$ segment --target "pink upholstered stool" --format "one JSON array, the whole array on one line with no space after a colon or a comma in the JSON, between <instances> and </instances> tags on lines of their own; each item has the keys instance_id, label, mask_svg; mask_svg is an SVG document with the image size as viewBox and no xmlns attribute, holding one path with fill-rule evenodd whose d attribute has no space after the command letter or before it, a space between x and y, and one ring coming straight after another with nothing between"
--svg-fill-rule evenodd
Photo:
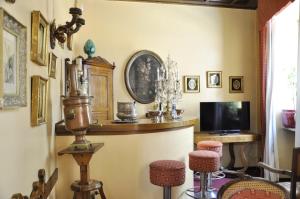
<instances>
[{"instance_id":1,"label":"pink upholstered stool","mask_svg":"<svg viewBox=\"0 0 300 199\"><path fill-rule=\"evenodd\" d=\"M185 164L182 162L174 160L160 160L158 161L152 162L150 165L150 180L152 184L164 187L164 191L163 198L166 199L171 199L171 187L176 186L182 185L185 181Z\"/></svg>"},{"instance_id":2,"label":"pink upholstered stool","mask_svg":"<svg viewBox=\"0 0 300 199\"><path fill-rule=\"evenodd\" d=\"M221 158L222 156L222 146L223 146L222 142L216 141L199 141L197 144L197 149L200 150L205 150L214 151L218 153Z\"/></svg>"},{"instance_id":3,"label":"pink upholstered stool","mask_svg":"<svg viewBox=\"0 0 300 199\"><path fill-rule=\"evenodd\" d=\"M201 190L200 195L196 193L194 193L197 199L198 198L212 198L216 197L216 193L212 191L208 191L208 174L212 172L218 171L220 167L220 157L218 153L214 151L204 150L197 150L199 151L194 151L190 153L189 154L189 168L194 171L199 172L200 172L201 186Z\"/></svg>"},{"instance_id":4,"label":"pink upholstered stool","mask_svg":"<svg viewBox=\"0 0 300 199\"><path fill-rule=\"evenodd\" d=\"M206 150L213 151L217 152L220 156L221 158L222 156L222 146L223 146L222 142L216 141L205 140L203 141L199 141L197 144L197 150ZM218 171L217 172L209 173L208 178L208 188L212 190L214 190L214 188L212 186L212 180L217 178L218 179L224 178L225 176L224 172Z\"/></svg>"}]
</instances>

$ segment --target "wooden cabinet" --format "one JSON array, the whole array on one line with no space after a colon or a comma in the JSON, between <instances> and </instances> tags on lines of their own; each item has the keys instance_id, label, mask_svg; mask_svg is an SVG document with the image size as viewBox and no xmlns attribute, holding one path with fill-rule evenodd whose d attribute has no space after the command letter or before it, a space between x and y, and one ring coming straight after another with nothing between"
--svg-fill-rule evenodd
<instances>
[{"instance_id":1,"label":"wooden cabinet","mask_svg":"<svg viewBox=\"0 0 300 199\"><path fill-rule=\"evenodd\" d=\"M89 94L94 97L92 101L91 109L92 111L92 117L93 121L97 120L99 122L105 120L113 120L113 113L114 115L113 106L113 71L115 66L111 64L105 59L98 56L99 57L88 58L83 61L84 67L87 69L89 82Z\"/></svg>"}]
</instances>

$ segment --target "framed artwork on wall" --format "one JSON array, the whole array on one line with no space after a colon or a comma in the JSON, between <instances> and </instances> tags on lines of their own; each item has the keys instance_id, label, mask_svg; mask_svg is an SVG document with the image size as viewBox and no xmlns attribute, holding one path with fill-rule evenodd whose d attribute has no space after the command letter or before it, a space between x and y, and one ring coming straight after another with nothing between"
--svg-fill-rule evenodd
<instances>
[{"instance_id":1,"label":"framed artwork on wall","mask_svg":"<svg viewBox=\"0 0 300 199\"><path fill-rule=\"evenodd\" d=\"M48 27L48 23L41 13L40 11L33 11L31 15L31 24L32 28L31 33L31 60L39 65L44 66L48 65L47 64L47 45L48 45L47 41Z\"/></svg>"},{"instance_id":2,"label":"framed artwork on wall","mask_svg":"<svg viewBox=\"0 0 300 199\"><path fill-rule=\"evenodd\" d=\"M49 53L49 57L48 68L48 73L49 77L54 78L55 80L56 76L56 71L57 57L54 53L50 52L52 53Z\"/></svg>"},{"instance_id":3,"label":"framed artwork on wall","mask_svg":"<svg viewBox=\"0 0 300 199\"><path fill-rule=\"evenodd\" d=\"M2 34L0 34L1 45L0 50L1 63L0 70L0 108L11 108L25 106L27 105L26 90L26 75L27 71L26 67L27 57L27 31L26 27L19 22L12 16L5 11L4 9L0 8L0 26Z\"/></svg>"},{"instance_id":4,"label":"framed artwork on wall","mask_svg":"<svg viewBox=\"0 0 300 199\"><path fill-rule=\"evenodd\" d=\"M47 122L46 115L47 117L47 106L48 86L48 80L39 76L32 76L31 79L31 89L32 87L31 94L31 125L33 126L37 126Z\"/></svg>"},{"instance_id":5,"label":"framed artwork on wall","mask_svg":"<svg viewBox=\"0 0 300 199\"><path fill-rule=\"evenodd\" d=\"M163 62L159 56L153 52L147 50L143 50L136 53L132 56L127 64L125 71L125 81L127 89L132 98L137 101L141 103L146 104L153 102L155 99L156 94L155 87L156 81L158 77L157 74L158 69L163 71Z\"/></svg>"},{"instance_id":6,"label":"framed artwork on wall","mask_svg":"<svg viewBox=\"0 0 300 199\"><path fill-rule=\"evenodd\" d=\"M200 76L184 76L184 92L187 93L199 93L200 91Z\"/></svg>"},{"instance_id":7,"label":"framed artwork on wall","mask_svg":"<svg viewBox=\"0 0 300 199\"><path fill-rule=\"evenodd\" d=\"M244 91L244 77L242 76L229 76L229 92L232 93L243 93Z\"/></svg>"},{"instance_id":8,"label":"framed artwork on wall","mask_svg":"<svg viewBox=\"0 0 300 199\"><path fill-rule=\"evenodd\" d=\"M222 72L220 71L207 71L207 88L222 88Z\"/></svg>"}]
</instances>

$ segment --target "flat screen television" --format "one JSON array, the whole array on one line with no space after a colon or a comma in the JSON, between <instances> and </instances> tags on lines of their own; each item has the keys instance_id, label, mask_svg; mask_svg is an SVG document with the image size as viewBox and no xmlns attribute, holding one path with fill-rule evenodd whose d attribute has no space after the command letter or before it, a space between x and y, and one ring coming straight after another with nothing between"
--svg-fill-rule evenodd
<instances>
[{"instance_id":1,"label":"flat screen television","mask_svg":"<svg viewBox=\"0 0 300 199\"><path fill-rule=\"evenodd\" d=\"M209 131L212 133L218 133L222 134L233 133L237 133L244 130L250 130L250 102L246 101L236 101L234 102L200 102L200 131Z\"/></svg>"}]
</instances>

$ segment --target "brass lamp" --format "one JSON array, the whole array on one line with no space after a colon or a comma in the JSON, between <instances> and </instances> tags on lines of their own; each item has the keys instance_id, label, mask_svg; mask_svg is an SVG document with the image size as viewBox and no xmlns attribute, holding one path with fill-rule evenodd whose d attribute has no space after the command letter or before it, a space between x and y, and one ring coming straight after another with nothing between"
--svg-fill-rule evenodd
<instances>
[{"instance_id":1,"label":"brass lamp","mask_svg":"<svg viewBox=\"0 0 300 199\"><path fill-rule=\"evenodd\" d=\"M80 8L75 7L71 8L70 8L69 12L72 16L72 20L70 22L66 22L66 24L58 27L56 27L55 20L50 24L50 45L53 50L55 47L55 41L56 39L60 42L63 43L67 40L66 39L70 40L71 39L71 35L77 32L78 32L82 25L85 25L85 20L79 16L83 15L82 14L82 10Z\"/></svg>"}]
</instances>

